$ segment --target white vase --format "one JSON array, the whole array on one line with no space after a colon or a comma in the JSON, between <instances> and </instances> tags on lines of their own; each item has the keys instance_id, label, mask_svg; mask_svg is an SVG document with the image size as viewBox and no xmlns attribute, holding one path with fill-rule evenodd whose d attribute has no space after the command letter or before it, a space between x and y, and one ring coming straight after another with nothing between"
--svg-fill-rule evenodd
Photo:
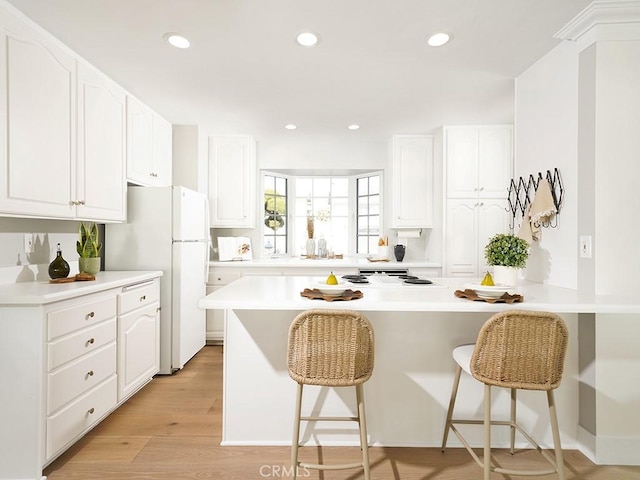
<instances>
[{"instance_id":1,"label":"white vase","mask_svg":"<svg viewBox=\"0 0 640 480\"><path fill-rule=\"evenodd\" d=\"M516 286L518 281L518 268L514 267L506 266L499 266L497 265L493 267L493 280L496 285Z\"/></svg>"},{"instance_id":2,"label":"white vase","mask_svg":"<svg viewBox=\"0 0 640 480\"><path fill-rule=\"evenodd\" d=\"M306 242L306 254L307 258L314 258L315 256L315 252L316 244L314 239L312 238L308 238Z\"/></svg>"}]
</instances>

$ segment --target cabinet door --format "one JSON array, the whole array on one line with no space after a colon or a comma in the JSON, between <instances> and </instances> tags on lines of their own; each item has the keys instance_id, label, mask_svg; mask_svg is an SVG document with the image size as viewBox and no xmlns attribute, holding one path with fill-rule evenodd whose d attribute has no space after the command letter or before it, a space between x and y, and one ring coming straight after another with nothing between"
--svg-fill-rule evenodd
<instances>
[{"instance_id":1,"label":"cabinet door","mask_svg":"<svg viewBox=\"0 0 640 480\"><path fill-rule=\"evenodd\" d=\"M432 227L433 209L433 140L431 136L413 135L393 136L392 172L393 192L391 226L396 227Z\"/></svg>"},{"instance_id":2,"label":"cabinet door","mask_svg":"<svg viewBox=\"0 0 640 480\"><path fill-rule=\"evenodd\" d=\"M118 400L120 402L135 392L159 371L159 303L156 302L118 317Z\"/></svg>"},{"instance_id":3,"label":"cabinet door","mask_svg":"<svg viewBox=\"0 0 640 480\"><path fill-rule=\"evenodd\" d=\"M224 337L224 310L220 309L206 309L206 338L207 342L218 344L223 343ZM221 288L221 286L207 285L206 290L207 295Z\"/></svg>"},{"instance_id":4,"label":"cabinet door","mask_svg":"<svg viewBox=\"0 0 640 480\"><path fill-rule=\"evenodd\" d=\"M152 135L153 139L151 163L150 169L151 171L151 184L155 186L170 186L172 183L172 127L170 123L157 115L153 115L152 120Z\"/></svg>"},{"instance_id":5,"label":"cabinet door","mask_svg":"<svg viewBox=\"0 0 640 480\"><path fill-rule=\"evenodd\" d=\"M478 201L474 200L455 199L447 201L445 242L446 248L445 277L468 277L477 276L478 262L479 255L477 238L478 234Z\"/></svg>"},{"instance_id":6,"label":"cabinet door","mask_svg":"<svg viewBox=\"0 0 640 480\"><path fill-rule=\"evenodd\" d=\"M507 198L509 185L512 175L512 128L508 126L498 126L496 127L482 127L479 131L478 170L478 196L485 198Z\"/></svg>"},{"instance_id":7,"label":"cabinet door","mask_svg":"<svg viewBox=\"0 0 640 480\"><path fill-rule=\"evenodd\" d=\"M208 179L211 221L211 227L228 227L251 228L255 227L256 175L255 142L251 136L245 135L236 136L215 136L210 138L209 147L209 175Z\"/></svg>"},{"instance_id":8,"label":"cabinet door","mask_svg":"<svg viewBox=\"0 0 640 480\"><path fill-rule=\"evenodd\" d=\"M75 194L76 96L76 62L71 56L39 37L35 32L3 10L0 15L0 82L0 147L0 211L13 214L66 218L75 217L75 208L72 201Z\"/></svg>"},{"instance_id":9,"label":"cabinet door","mask_svg":"<svg viewBox=\"0 0 640 480\"><path fill-rule=\"evenodd\" d=\"M478 203L477 227L478 257L478 271L477 275L480 276L489 269L484 256L484 249L491 237L498 233L509 233L509 215L507 209L507 199L480 199Z\"/></svg>"},{"instance_id":10,"label":"cabinet door","mask_svg":"<svg viewBox=\"0 0 640 480\"><path fill-rule=\"evenodd\" d=\"M445 130L445 155L446 173L447 177L446 181L447 195L450 198L472 198L478 195L478 130L474 127L447 127Z\"/></svg>"},{"instance_id":11,"label":"cabinet door","mask_svg":"<svg viewBox=\"0 0 640 480\"><path fill-rule=\"evenodd\" d=\"M153 178L150 171L152 154L152 112L141 103L131 96L127 96L126 102L127 114L127 137L126 141L127 149L127 157L126 164L127 180L133 183L144 185L150 185Z\"/></svg>"},{"instance_id":12,"label":"cabinet door","mask_svg":"<svg viewBox=\"0 0 640 480\"><path fill-rule=\"evenodd\" d=\"M125 93L105 76L83 64L78 63L78 136L79 143L78 156L77 183L78 199L77 216L84 219L122 221L126 220L125 145Z\"/></svg>"}]
</instances>

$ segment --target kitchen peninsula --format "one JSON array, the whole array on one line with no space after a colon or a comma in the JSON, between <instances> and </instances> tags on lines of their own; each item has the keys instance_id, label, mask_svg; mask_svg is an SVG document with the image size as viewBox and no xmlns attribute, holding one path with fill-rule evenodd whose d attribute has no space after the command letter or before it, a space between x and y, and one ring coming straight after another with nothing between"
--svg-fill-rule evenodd
<instances>
[{"instance_id":1,"label":"kitchen peninsula","mask_svg":"<svg viewBox=\"0 0 640 480\"><path fill-rule=\"evenodd\" d=\"M363 299L329 302L301 297L300 292L312 287L317 278L305 276L245 276L212 293L200 301L200 308L225 309L224 394L222 444L227 445L290 445L296 384L287 376L286 351L288 328L296 313L311 308L347 308L364 312L373 324L376 337L376 361L373 375L365 387L370 444L382 446L439 446L454 372L451 350L454 346L475 341L479 328L491 314L513 308L556 312L564 318L571 333L563 381L556 394L563 448L581 450L589 456L589 445L584 445L580 414L582 372L579 366L579 327L584 318L602 313L635 316L640 312L638 300L592 295L569 289L522 281L514 293L523 294L524 302L511 305L473 301L455 297L454 291L463 287L466 279L433 278L435 285L353 286L363 292ZM551 444L551 434L547 427L545 401L533 392L522 392L519 418L545 446ZM305 404L328 415L339 415L354 402L346 391L308 388ZM305 442L323 444L358 444L354 429L327 428L321 423L317 432L302 431ZM468 379L463 379L457 409L468 416L481 414L482 386ZM495 395L495 411L508 412L508 395ZM482 444L482 431L471 431L469 437L473 446ZM495 439L498 444L507 445L508 430L496 432Z\"/></svg>"}]
</instances>

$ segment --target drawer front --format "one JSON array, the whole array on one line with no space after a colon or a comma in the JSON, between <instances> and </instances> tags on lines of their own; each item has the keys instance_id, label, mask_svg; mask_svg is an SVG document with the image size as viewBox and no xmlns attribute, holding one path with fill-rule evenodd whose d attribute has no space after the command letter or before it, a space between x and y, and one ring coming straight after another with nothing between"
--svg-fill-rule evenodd
<instances>
[{"instance_id":1,"label":"drawer front","mask_svg":"<svg viewBox=\"0 0 640 480\"><path fill-rule=\"evenodd\" d=\"M208 283L211 285L226 285L238 279L242 276L242 272L217 272L214 270L210 270L209 273Z\"/></svg>"},{"instance_id":2,"label":"drawer front","mask_svg":"<svg viewBox=\"0 0 640 480\"><path fill-rule=\"evenodd\" d=\"M138 308L146 306L158 301L160 296L159 291L159 282L157 281L150 282L123 288L123 292L118 295L118 311L120 315L127 313Z\"/></svg>"},{"instance_id":3,"label":"drawer front","mask_svg":"<svg viewBox=\"0 0 640 480\"><path fill-rule=\"evenodd\" d=\"M114 342L107 346L75 361L47 376L48 393L47 398L47 413L50 414L74 398L92 388L116 372L116 344Z\"/></svg>"},{"instance_id":4,"label":"drawer front","mask_svg":"<svg viewBox=\"0 0 640 480\"><path fill-rule=\"evenodd\" d=\"M116 319L114 318L95 326L75 332L67 336L56 339L48 344L48 370L52 370L71 360L78 358L83 355L97 350L101 347L108 344L116 339Z\"/></svg>"},{"instance_id":5,"label":"drawer front","mask_svg":"<svg viewBox=\"0 0 640 480\"><path fill-rule=\"evenodd\" d=\"M79 329L94 325L105 320L115 317L116 313L116 297L115 295L108 297L99 299L53 311L48 313L48 340L67 334Z\"/></svg>"},{"instance_id":6,"label":"drawer front","mask_svg":"<svg viewBox=\"0 0 640 480\"><path fill-rule=\"evenodd\" d=\"M47 418L46 439L46 459L48 460L68 445L72 441L94 425L116 406L117 384L116 375L112 375L103 383L94 388L54 415Z\"/></svg>"}]
</instances>

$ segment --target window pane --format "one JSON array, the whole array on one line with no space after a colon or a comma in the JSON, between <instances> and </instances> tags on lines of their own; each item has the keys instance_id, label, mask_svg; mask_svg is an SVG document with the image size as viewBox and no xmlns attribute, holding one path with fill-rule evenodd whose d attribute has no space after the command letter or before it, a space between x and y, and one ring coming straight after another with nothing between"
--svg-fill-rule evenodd
<instances>
[{"instance_id":1,"label":"window pane","mask_svg":"<svg viewBox=\"0 0 640 480\"><path fill-rule=\"evenodd\" d=\"M332 178L332 196L348 197L349 193L349 182L347 178Z\"/></svg>"},{"instance_id":2,"label":"window pane","mask_svg":"<svg viewBox=\"0 0 640 480\"><path fill-rule=\"evenodd\" d=\"M358 185L357 186L358 192L358 196L360 196L367 195L369 191L368 186L368 177L364 177L366 178L359 178L357 181Z\"/></svg>"},{"instance_id":3,"label":"window pane","mask_svg":"<svg viewBox=\"0 0 640 480\"><path fill-rule=\"evenodd\" d=\"M307 197L312 195L312 179L308 178L297 178L295 184L296 194L295 192L296 197Z\"/></svg>"},{"instance_id":4,"label":"window pane","mask_svg":"<svg viewBox=\"0 0 640 480\"><path fill-rule=\"evenodd\" d=\"M307 199L305 198L301 198L297 197L295 201L295 214L296 216L305 217L307 216Z\"/></svg>"},{"instance_id":5,"label":"window pane","mask_svg":"<svg viewBox=\"0 0 640 480\"><path fill-rule=\"evenodd\" d=\"M379 215L380 213L380 207L379 203L381 198L377 195L369 197L369 213L373 215Z\"/></svg>"},{"instance_id":6,"label":"window pane","mask_svg":"<svg viewBox=\"0 0 640 480\"><path fill-rule=\"evenodd\" d=\"M320 196L327 197L330 195L331 189L331 178L314 178L313 181L313 196L316 197Z\"/></svg>"},{"instance_id":7,"label":"window pane","mask_svg":"<svg viewBox=\"0 0 640 480\"><path fill-rule=\"evenodd\" d=\"M348 216L348 198L332 198L332 202L331 209L332 216Z\"/></svg>"},{"instance_id":8,"label":"window pane","mask_svg":"<svg viewBox=\"0 0 640 480\"><path fill-rule=\"evenodd\" d=\"M287 194L286 187L286 180L285 178L275 177L275 191L280 195L285 195Z\"/></svg>"},{"instance_id":9,"label":"window pane","mask_svg":"<svg viewBox=\"0 0 640 480\"><path fill-rule=\"evenodd\" d=\"M367 178L369 178L369 194L373 195L381 193L380 192L380 180L379 176L372 176Z\"/></svg>"},{"instance_id":10,"label":"window pane","mask_svg":"<svg viewBox=\"0 0 640 480\"><path fill-rule=\"evenodd\" d=\"M369 197L364 196L366 197L359 197L358 200L358 215L367 215L369 212Z\"/></svg>"}]
</instances>

